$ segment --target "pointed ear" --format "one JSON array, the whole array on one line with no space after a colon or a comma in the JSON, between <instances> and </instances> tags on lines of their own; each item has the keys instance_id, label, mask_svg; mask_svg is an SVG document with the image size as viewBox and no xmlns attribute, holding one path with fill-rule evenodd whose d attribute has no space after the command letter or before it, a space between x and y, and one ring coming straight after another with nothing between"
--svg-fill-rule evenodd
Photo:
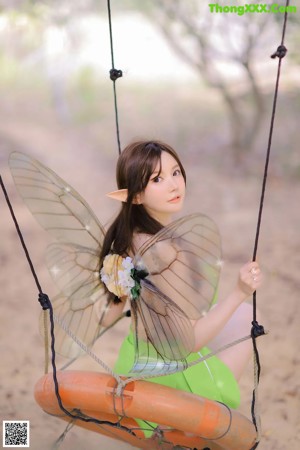
<instances>
[{"instance_id":1,"label":"pointed ear","mask_svg":"<svg viewBox=\"0 0 300 450\"><path fill-rule=\"evenodd\" d=\"M123 202L127 202L128 190L126 189L121 189L105 194L109 197L116 200Z\"/></svg>"}]
</instances>

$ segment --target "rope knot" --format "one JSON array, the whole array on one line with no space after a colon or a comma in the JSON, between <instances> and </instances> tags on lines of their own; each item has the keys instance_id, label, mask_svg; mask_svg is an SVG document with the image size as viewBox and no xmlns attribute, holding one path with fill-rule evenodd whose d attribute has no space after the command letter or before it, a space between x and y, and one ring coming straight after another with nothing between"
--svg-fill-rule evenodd
<instances>
[{"instance_id":1,"label":"rope knot","mask_svg":"<svg viewBox=\"0 0 300 450\"><path fill-rule=\"evenodd\" d=\"M253 338L257 338L258 337L266 334L263 326L258 324L258 322L256 321L252 321L251 337Z\"/></svg>"},{"instance_id":2,"label":"rope knot","mask_svg":"<svg viewBox=\"0 0 300 450\"><path fill-rule=\"evenodd\" d=\"M38 300L41 305L43 310L45 310L50 309L51 303L49 298L47 294L40 292L38 296Z\"/></svg>"},{"instance_id":3,"label":"rope knot","mask_svg":"<svg viewBox=\"0 0 300 450\"><path fill-rule=\"evenodd\" d=\"M274 52L271 56L271 58L275 59L277 56L280 60L281 59L285 56L287 52L287 48L283 45L279 45L276 51L277 52Z\"/></svg>"},{"instance_id":4,"label":"rope knot","mask_svg":"<svg viewBox=\"0 0 300 450\"><path fill-rule=\"evenodd\" d=\"M117 70L119 69L112 68L110 71L110 79L113 81L115 81L123 75L122 70Z\"/></svg>"}]
</instances>

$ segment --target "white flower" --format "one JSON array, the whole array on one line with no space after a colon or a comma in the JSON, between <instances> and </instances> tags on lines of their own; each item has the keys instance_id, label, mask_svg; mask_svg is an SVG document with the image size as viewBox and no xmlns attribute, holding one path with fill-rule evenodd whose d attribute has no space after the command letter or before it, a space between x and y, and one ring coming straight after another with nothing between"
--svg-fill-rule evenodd
<instances>
[{"instance_id":1,"label":"white flower","mask_svg":"<svg viewBox=\"0 0 300 450\"><path fill-rule=\"evenodd\" d=\"M133 268L134 270L134 266L132 262L132 258L128 256L129 257L124 258L122 262L122 265L126 271L127 270L130 272Z\"/></svg>"},{"instance_id":2,"label":"white flower","mask_svg":"<svg viewBox=\"0 0 300 450\"><path fill-rule=\"evenodd\" d=\"M135 282L131 275L131 273L134 268L134 266L130 257L123 258L119 255L115 254L110 254L105 257L103 262L103 266L100 272L100 277L103 283L106 285L107 289L118 297L122 297L126 296L131 297L131 289L135 286Z\"/></svg>"},{"instance_id":3,"label":"white flower","mask_svg":"<svg viewBox=\"0 0 300 450\"><path fill-rule=\"evenodd\" d=\"M118 274L118 283L120 287L122 287L126 295L130 295L131 288L134 287L135 283L135 282L128 272L123 271L119 271Z\"/></svg>"}]
</instances>

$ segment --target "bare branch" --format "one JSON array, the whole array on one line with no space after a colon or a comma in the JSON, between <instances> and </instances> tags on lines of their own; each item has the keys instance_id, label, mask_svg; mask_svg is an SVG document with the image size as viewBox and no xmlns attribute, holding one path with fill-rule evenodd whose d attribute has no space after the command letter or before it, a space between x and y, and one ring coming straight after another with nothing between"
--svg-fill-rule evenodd
<instances>
[{"instance_id":1,"label":"bare branch","mask_svg":"<svg viewBox=\"0 0 300 450\"><path fill-rule=\"evenodd\" d=\"M235 155L235 159L239 160L239 153L248 152L253 146L256 135L261 125L264 114L264 98L253 67L253 62L271 25L274 26L274 21L269 17L256 17L250 15L242 17L232 14L226 18L209 13L207 6L195 1L173 0L154 0L155 7L154 14L155 22L171 47L179 57L197 71L209 86L219 91L226 105L231 129L231 146ZM219 63L225 63L239 70L245 91L251 96L252 102L245 106L245 95L241 95L240 91L233 88L232 80L222 69Z\"/></svg>"}]
</instances>

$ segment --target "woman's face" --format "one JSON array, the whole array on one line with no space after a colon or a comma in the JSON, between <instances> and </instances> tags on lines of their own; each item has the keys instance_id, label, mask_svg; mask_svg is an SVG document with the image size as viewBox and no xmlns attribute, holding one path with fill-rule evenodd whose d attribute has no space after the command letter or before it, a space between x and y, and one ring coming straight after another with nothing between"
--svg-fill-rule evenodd
<instances>
[{"instance_id":1,"label":"woman's face","mask_svg":"<svg viewBox=\"0 0 300 450\"><path fill-rule=\"evenodd\" d=\"M172 221L172 216L182 209L185 193L185 181L179 165L173 156L167 152L163 151L161 154L161 161L157 165L145 189L142 193L138 194L136 198L137 202L143 205L149 214L163 225L166 225Z\"/></svg>"}]
</instances>

